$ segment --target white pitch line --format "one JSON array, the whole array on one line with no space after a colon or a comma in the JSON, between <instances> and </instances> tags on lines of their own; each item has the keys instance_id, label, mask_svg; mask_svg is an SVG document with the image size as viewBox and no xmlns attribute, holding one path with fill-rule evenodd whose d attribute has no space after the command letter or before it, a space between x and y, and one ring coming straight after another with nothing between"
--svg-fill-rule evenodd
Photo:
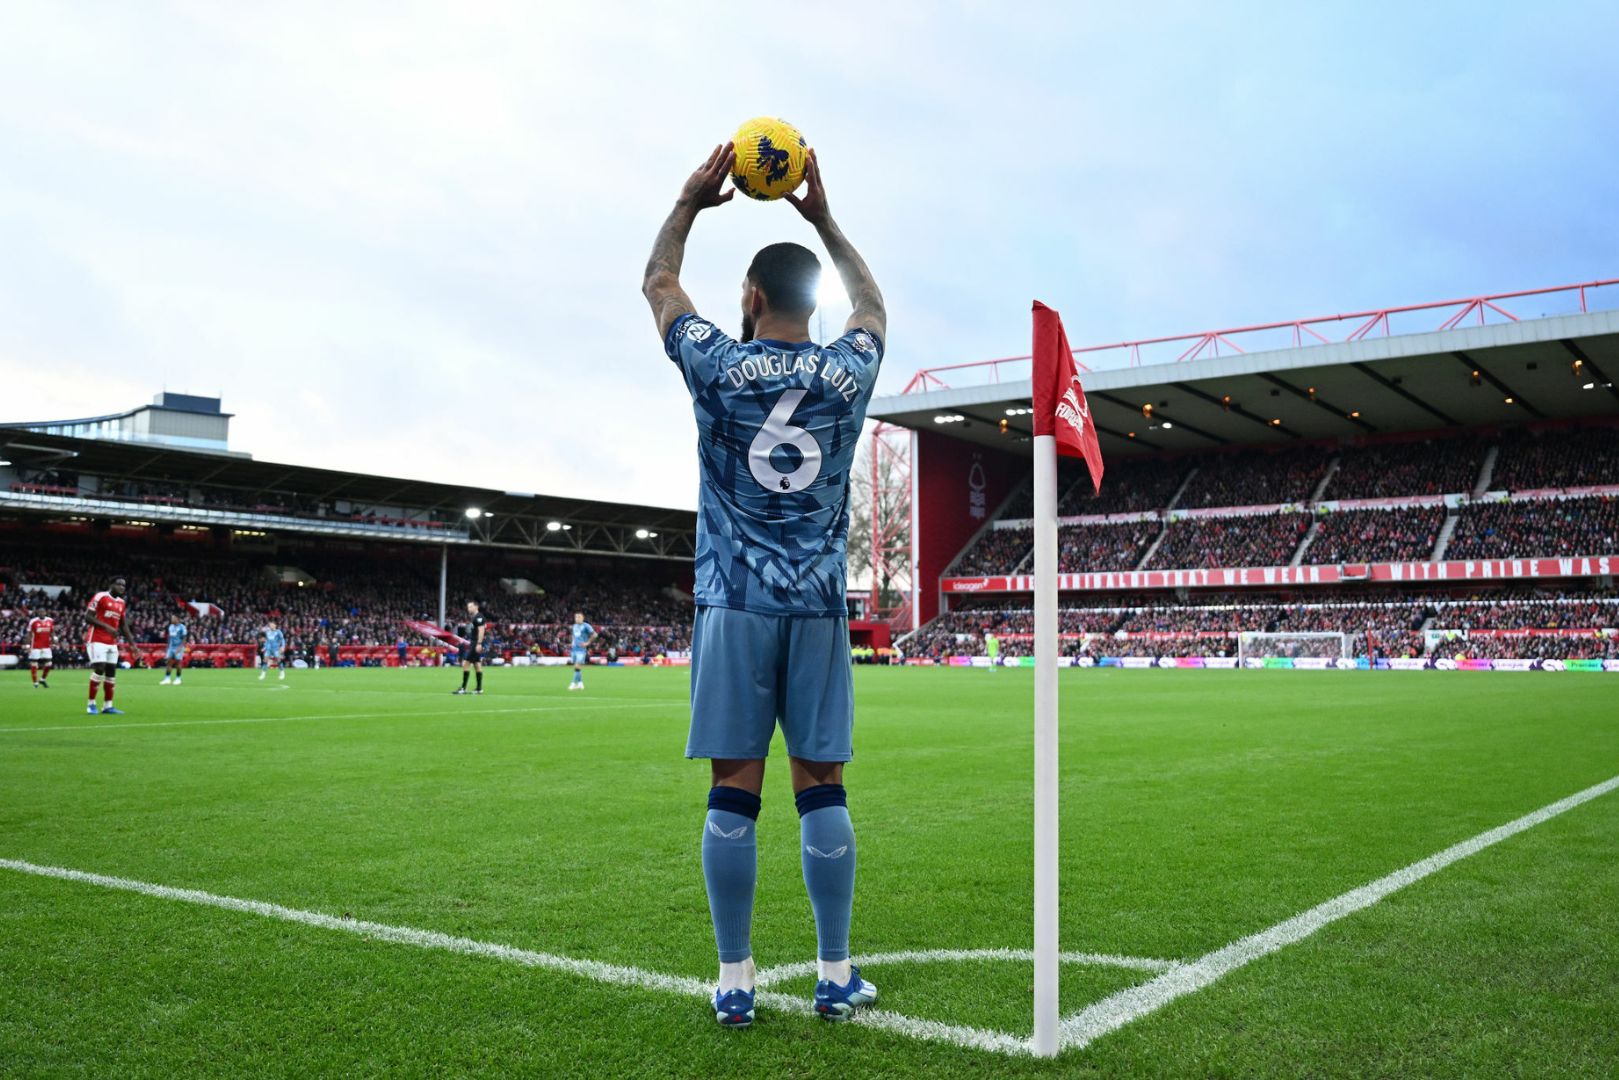
<instances>
[{"instance_id":1,"label":"white pitch line","mask_svg":"<svg viewBox=\"0 0 1619 1080\"><path fill-rule=\"evenodd\" d=\"M1619 788L1619 776L1614 777L1452 846L1253 935L1238 940L1196 960L1172 968L1148 982L1118 992L1062 1020L1059 1043L1064 1050L1080 1048L1183 997L1207 987L1230 972L1311 935L1338 920L1373 905L1390 894L1493 845Z\"/></svg>"},{"instance_id":2,"label":"white pitch line","mask_svg":"<svg viewBox=\"0 0 1619 1080\"><path fill-rule=\"evenodd\" d=\"M384 712L302 715L143 722L117 722L109 724L85 724L0 728L0 733L16 733L78 731L117 729L250 724L290 721L431 717L452 715L473 717L493 714L571 712L584 708L614 710L684 706L686 702L682 700L677 702L643 702L589 705L583 702L578 705L464 710L459 708L421 712L396 710Z\"/></svg>"},{"instance_id":3,"label":"white pitch line","mask_svg":"<svg viewBox=\"0 0 1619 1080\"><path fill-rule=\"evenodd\" d=\"M583 960L425 930L338 917L274 904L11 859L0 859L0 869L135 893L161 899L212 907L400 944L486 958L563 973L607 984L669 993L711 1001L713 985L707 981L599 961ZM1002 1032L911 1018L883 1010L865 1010L857 1018L860 1025L923 1040L1006 1054L1028 1054L1028 1040ZM810 1017L814 1012L809 999L760 989L756 1004Z\"/></svg>"},{"instance_id":4,"label":"white pitch line","mask_svg":"<svg viewBox=\"0 0 1619 1080\"><path fill-rule=\"evenodd\" d=\"M980 948L971 949L909 950L870 954L854 957L859 965L965 962L972 961L1003 961L1033 963L1033 949ZM1141 971L1166 972L1180 965L1178 961L1153 958L1082 952L1064 952L1059 954L1059 963L1115 967ZM756 977L758 986L766 987L788 979L811 976L817 972L817 964L811 960L780 965L759 971Z\"/></svg>"}]
</instances>

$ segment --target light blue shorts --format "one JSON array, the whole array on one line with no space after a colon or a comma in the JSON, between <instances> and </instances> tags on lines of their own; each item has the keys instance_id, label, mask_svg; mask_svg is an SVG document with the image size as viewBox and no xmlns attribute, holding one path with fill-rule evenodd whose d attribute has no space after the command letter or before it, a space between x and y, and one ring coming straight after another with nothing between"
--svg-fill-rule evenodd
<instances>
[{"instance_id":1,"label":"light blue shorts","mask_svg":"<svg viewBox=\"0 0 1619 1080\"><path fill-rule=\"evenodd\" d=\"M179 647L168 647L165 654L165 660L183 660L184 652L183 646Z\"/></svg>"},{"instance_id":2,"label":"light blue shorts","mask_svg":"<svg viewBox=\"0 0 1619 1080\"><path fill-rule=\"evenodd\" d=\"M575 666L584 666L588 665L588 651L584 649L573 649L571 652L571 663Z\"/></svg>"},{"instance_id":3,"label":"light blue shorts","mask_svg":"<svg viewBox=\"0 0 1619 1080\"><path fill-rule=\"evenodd\" d=\"M757 761L766 758L775 726L780 723L788 755L813 762L846 762L852 758L853 690L846 617L774 616L720 608L698 608L692 642L691 685L692 718L686 757Z\"/></svg>"}]
</instances>

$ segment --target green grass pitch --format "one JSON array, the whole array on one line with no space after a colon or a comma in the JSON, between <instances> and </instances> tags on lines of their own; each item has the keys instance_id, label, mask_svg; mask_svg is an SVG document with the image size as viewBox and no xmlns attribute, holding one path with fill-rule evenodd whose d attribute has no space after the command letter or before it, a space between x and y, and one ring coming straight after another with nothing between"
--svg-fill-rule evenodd
<instances>
[{"instance_id":1,"label":"green grass pitch","mask_svg":"<svg viewBox=\"0 0 1619 1080\"><path fill-rule=\"evenodd\" d=\"M928 1040L872 1024L828 1025L795 1010L762 1007L751 1031L722 1031L699 998L0 868L0 1075L577 1075L718 1077L1612 1075L1619 1060L1619 792L1611 792L1486 849L1052 1062ZM15 672L0 677L0 856L707 981L716 969L697 854L707 766L682 760L687 676L682 670L592 670L585 694L567 694L565 669L490 671L482 698L451 698L451 673L382 670L293 672L283 685L242 672L194 672L176 689L144 670L120 677L120 719L84 716L85 675L61 670L43 692ZM1062 933L1064 949L1170 960L1192 960L1434 853L1619 774L1619 680L1584 674L1070 671L1062 674ZM846 778L859 841L855 953L1030 947L1032 695L1028 671L859 669L856 754ZM1032 1021L1028 962L979 960L868 964L887 1012L1026 1038ZM761 968L812 959L815 937L798 865L797 825L778 742L765 790L754 945ZM1063 970L1065 1015L1154 976L1151 971L1077 964ZM807 995L803 977L775 989Z\"/></svg>"}]
</instances>

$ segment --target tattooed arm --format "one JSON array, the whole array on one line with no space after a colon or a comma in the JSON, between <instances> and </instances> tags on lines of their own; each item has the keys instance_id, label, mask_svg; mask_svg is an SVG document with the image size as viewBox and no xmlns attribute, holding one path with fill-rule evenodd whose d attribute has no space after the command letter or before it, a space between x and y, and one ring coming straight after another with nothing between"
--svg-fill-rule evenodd
<instances>
[{"instance_id":1,"label":"tattooed arm","mask_svg":"<svg viewBox=\"0 0 1619 1080\"><path fill-rule=\"evenodd\" d=\"M651 308L661 337L666 337L670 328L677 319L694 309L679 280L686 240L698 212L708 207L721 205L735 196L734 188L721 193L720 189L734 162L735 154L731 144L727 143L715 148L706 161L686 182L674 207L659 232L645 270L642 290Z\"/></svg>"}]
</instances>

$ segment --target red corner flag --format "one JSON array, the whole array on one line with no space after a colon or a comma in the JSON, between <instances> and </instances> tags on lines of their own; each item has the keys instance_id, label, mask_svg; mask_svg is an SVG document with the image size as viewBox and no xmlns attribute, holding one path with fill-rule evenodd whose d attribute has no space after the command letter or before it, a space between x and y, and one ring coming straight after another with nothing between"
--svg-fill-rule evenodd
<instances>
[{"instance_id":1,"label":"red corner flag","mask_svg":"<svg viewBox=\"0 0 1619 1080\"><path fill-rule=\"evenodd\" d=\"M1104 466L1095 427L1059 314L1039 301L1033 303L1033 381L1034 431L1035 435L1054 435L1058 454L1085 458L1095 490L1099 492Z\"/></svg>"}]
</instances>

